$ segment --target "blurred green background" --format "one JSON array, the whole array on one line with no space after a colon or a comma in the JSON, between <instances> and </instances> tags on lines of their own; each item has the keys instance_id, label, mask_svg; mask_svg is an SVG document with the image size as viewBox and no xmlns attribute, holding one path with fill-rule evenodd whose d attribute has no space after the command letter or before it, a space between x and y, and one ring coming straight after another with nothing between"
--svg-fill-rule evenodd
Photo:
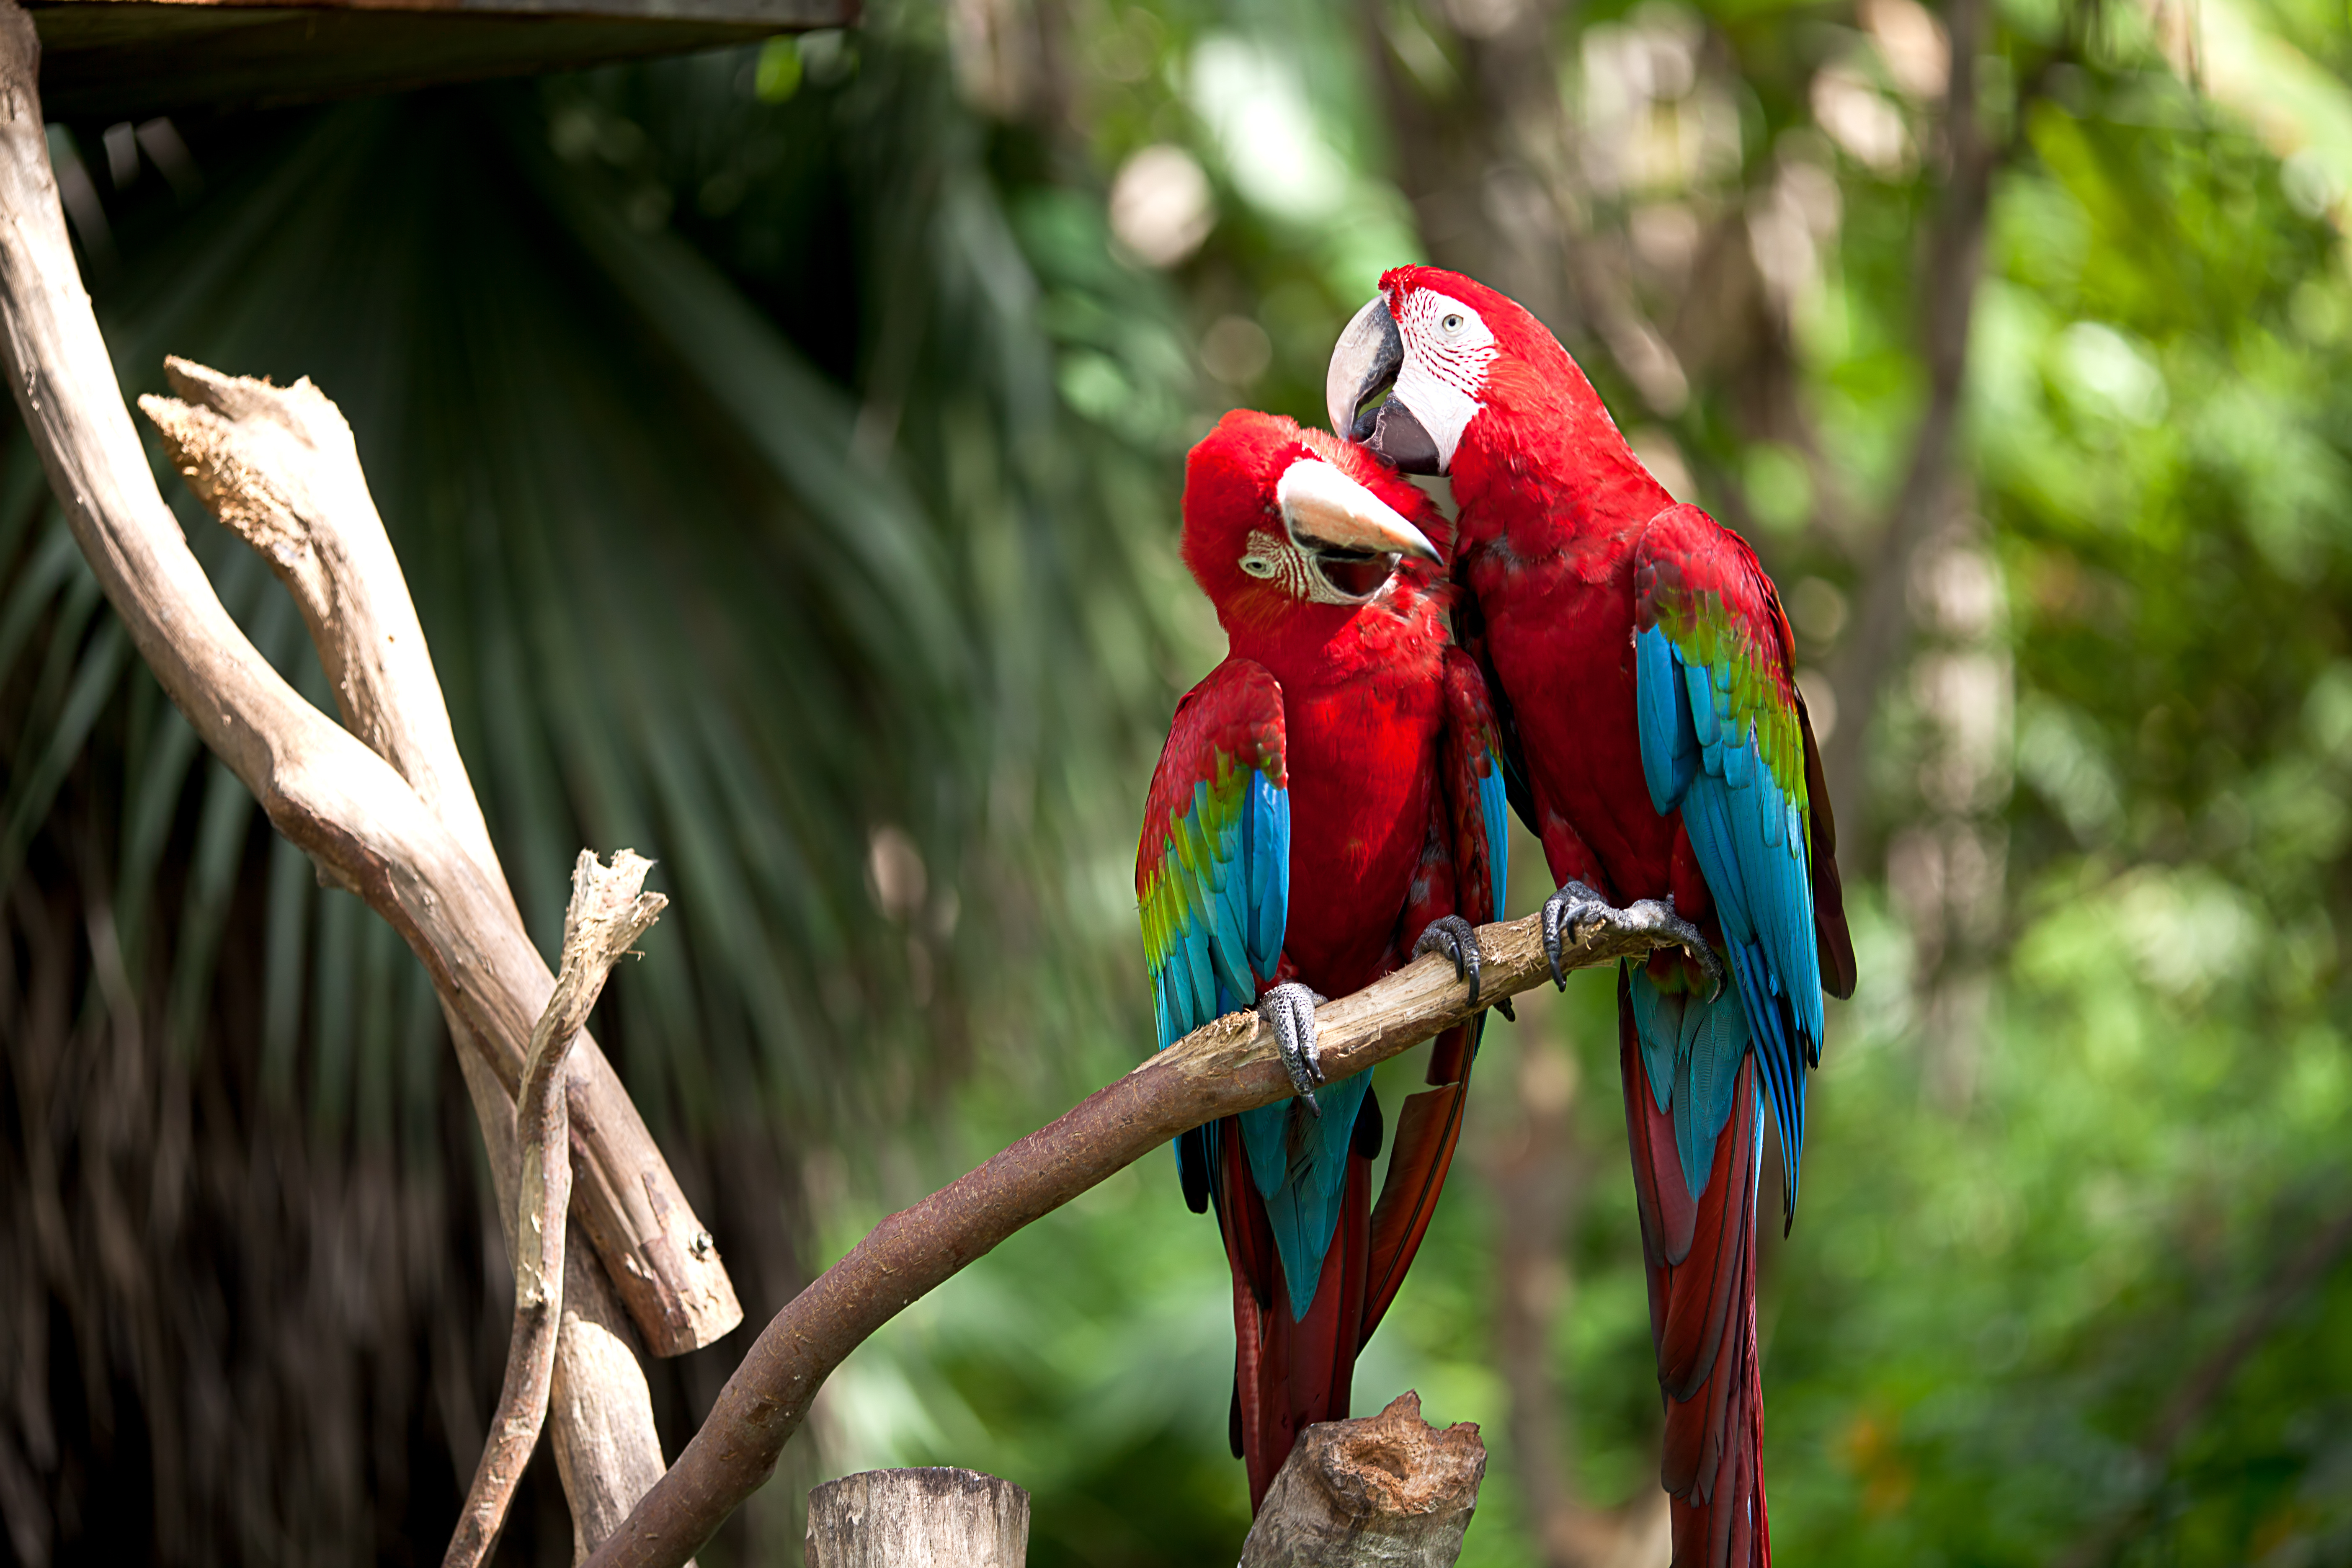
<instances>
[{"instance_id":1,"label":"blurred green background","mask_svg":"<svg viewBox=\"0 0 2352 1568\"><path fill-rule=\"evenodd\" d=\"M1172 550L1181 454L1222 408L1246 402L1318 422L1327 348L1387 264L1434 259L1517 293L1560 332L1667 486L1748 533L1783 588L1831 766L1863 984L1832 1016L1799 1222L1763 1260L1769 1488L1782 1559L1843 1564L2352 1563L2352 1005L2336 925L2352 909L2352 27L2310 0L1712 1L876 0L861 30L575 77L142 127L58 126L52 154L125 389L160 391L163 353L321 385L352 417L520 901L549 947L576 847L637 847L675 903L604 1006L600 1030L761 1321L865 1228L1128 1067L1150 1041L1130 885L1133 827L1166 717L1219 642ZM12 429L0 489L0 1521L16 1562L311 1563L436 1559L494 1397L509 1288L470 1118L424 976L391 933L279 844L136 665ZM796 1562L798 1495L819 1478L883 1464L968 1464L1032 1489L1039 1564L1230 1562L1247 1518L1242 1468L1225 1454L1231 1319L1221 1249L1154 1158L1011 1241L853 1356L779 1474L702 1561ZM1663 1564L1654 1385L1603 975L1489 1030L1466 1151L1415 1274L1356 1378L1360 1412L1414 1386L1433 1420L1478 1420L1493 1455L1465 1563ZM315 700L326 690L283 594L163 476L229 606ZM674 1450L750 1331L654 1373ZM568 1562L566 1516L542 1458L500 1560ZM1515 914L1546 891L1522 836Z\"/></svg>"}]
</instances>

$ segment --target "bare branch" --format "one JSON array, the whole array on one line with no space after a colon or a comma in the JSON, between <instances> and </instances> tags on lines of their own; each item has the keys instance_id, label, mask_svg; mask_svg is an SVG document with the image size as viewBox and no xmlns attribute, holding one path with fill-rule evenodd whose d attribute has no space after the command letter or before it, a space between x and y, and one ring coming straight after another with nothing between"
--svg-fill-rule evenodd
<instances>
[{"instance_id":1,"label":"bare branch","mask_svg":"<svg viewBox=\"0 0 2352 1568\"><path fill-rule=\"evenodd\" d=\"M500 904L504 928L520 936L520 921L450 731L443 697L396 558L368 492L349 428L333 404L306 380L286 389L174 359L166 367L181 401L148 395L141 406L162 433L172 461L211 511L267 559L298 602L331 680L347 727L393 764L473 860L483 889ZM571 1071L572 1114L591 1177L582 1184L583 1223L608 1263L608 1273L656 1354L676 1354L709 1342L741 1321L730 1280L610 1069L590 1041ZM489 1062L510 1096L520 1090L525 1031L483 1027L477 1019L472 1037L493 1050Z\"/></svg>"},{"instance_id":2,"label":"bare branch","mask_svg":"<svg viewBox=\"0 0 2352 1568\"><path fill-rule=\"evenodd\" d=\"M855 1248L774 1317L721 1392L702 1428L625 1525L590 1559L593 1568L676 1568L766 1479L824 1380L850 1352L908 1305L1013 1235L1186 1130L1292 1094L1271 1036L1253 1011L1215 1019L912 1208L886 1218ZM1433 954L1316 1012L1323 1065L1333 1080L1362 1071L1471 1016L1466 990L1443 958ZM1538 916L1481 928L1483 1006L1549 979ZM1565 967L1589 967L1649 952L1654 941L1645 933L1590 930L1562 954Z\"/></svg>"},{"instance_id":3,"label":"bare branch","mask_svg":"<svg viewBox=\"0 0 2352 1568\"><path fill-rule=\"evenodd\" d=\"M1315 1424L1305 1431L1277 1474L1244 1544L1239 1568L1313 1568L1338 1563L1411 1568L1451 1568L1459 1556L1486 1468L1486 1454L1475 1424L1460 1423L1438 1431L1423 1420L1418 1394L1408 1390L1374 1417Z\"/></svg>"},{"instance_id":4,"label":"bare branch","mask_svg":"<svg viewBox=\"0 0 2352 1568\"><path fill-rule=\"evenodd\" d=\"M250 789L276 826L339 884L359 893L402 933L484 1046L509 1094L519 1088L524 1045L554 981L513 916L512 899L463 836L392 766L305 701L262 658L226 612L156 488L75 264L48 161L36 82L38 47L30 22L13 0L0 0L0 348L16 400L82 552L142 656L203 740ZM656 1351L673 1354L709 1342L740 1320L730 1281L608 1063L587 1043L572 1068L572 1121L589 1158L583 1220ZM365 547L320 550L320 569L337 576L336 605L399 596L403 613L377 613L372 625L394 633L415 624L398 577L355 576L350 565L373 559ZM321 504L349 491L337 481L278 485L279 502L307 495ZM278 510L348 538L363 531L354 518ZM356 679L372 664L327 648L321 655ZM415 711L412 688L402 685L381 710ZM270 460L258 443L247 453L247 466ZM463 779L462 770L436 774L445 787Z\"/></svg>"},{"instance_id":5,"label":"bare branch","mask_svg":"<svg viewBox=\"0 0 2352 1568\"><path fill-rule=\"evenodd\" d=\"M565 1275L547 1433L572 1517L575 1562L606 1539L663 1473L665 1462L643 1365L643 1342L594 1251L577 1226L566 1226ZM499 1084L460 1017L445 1006L460 1067L488 1146L499 1220L510 1260L518 1251L516 1218L520 1188L514 1100Z\"/></svg>"},{"instance_id":6,"label":"bare branch","mask_svg":"<svg viewBox=\"0 0 2352 1568\"><path fill-rule=\"evenodd\" d=\"M39 44L15 0L0 0L0 351L16 405L85 558L141 655L205 743L236 773L280 831L315 860L323 877L359 893L404 936L425 964L443 1004L510 1218L515 1173L510 1104L522 1085L526 1043L555 983L522 930L464 773L406 589L360 475L347 429L329 404L175 365L175 384L191 401L181 428L235 458L197 468L221 499L241 496L231 520L261 542L299 597L349 721L382 756L307 703L268 666L225 611L158 490L79 278L58 203L36 82ZM559 1350L557 1442L582 1546L593 1546L660 1472L659 1446L634 1345L639 1332L661 1354L693 1349L730 1330L741 1316L724 1268L627 1096L593 1041L580 1041L562 1080L581 1174L582 1223L602 1260L575 1248L571 1267L580 1311L567 1314ZM617 1288L635 1326L610 1299Z\"/></svg>"},{"instance_id":7,"label":"bare branch","mask_svg":"<svg viewBox=\"0 0 2352 1568\"><path fill-rule=\"evenodd\" d=\"M139 405L162 434L173 466L209 510L266 560L297 602L332 686L346 729L391 763L474 856L486 876L502 890L506 882L453 735L441 689L398 562L364 481L352 432L336 406L306 378L287 388L222 374L176 357L166 357L166 375L181 400L143 395Z\"/></svg>"},{"instance_id":8,"label":"bare branch","mask_svg":"<svg viewBox=\"0 0 2352 1568\"><path fill-rule=\"evenodd\" d=\"M586 849L577 858L556 987L533 1035L515 1115L520 1178L514 1237L515 1308L507 1367L499 1406L445 1563L445 1568L477 1568L494 1545L548 1411L563 1298L565 1226L572 1180L565 1096L557 1091L562 1068L613 967L657 917L667 899L639 891L652 863L623 848L605 868Z\"/></svg>"}]
</instances>

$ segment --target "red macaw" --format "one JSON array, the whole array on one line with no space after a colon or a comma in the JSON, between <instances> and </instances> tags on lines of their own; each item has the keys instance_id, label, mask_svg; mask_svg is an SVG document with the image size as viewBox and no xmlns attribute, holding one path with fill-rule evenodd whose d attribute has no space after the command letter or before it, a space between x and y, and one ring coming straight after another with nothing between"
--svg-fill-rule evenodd
<instances>
[{"instance_id":1,"label":"red macaw","mask_svg":"<svg viewBox=\"0 0 2352 1568\"><path fill-rule=\"evenodd\" d=\"M1424 267L1392 269L1336 346L1326 390L1334 426L1409 471L1451 476L1462 540L1455 571L1475 597L1468 637L1493 677L1519 806L1561 887L1543 907L1544 935L1557 979L1560 935L1599 922L1679 938L1620 974L1621 1063L1666 1423L1662 1467L1678 1565L1769 1563L1754 1305L1754 1232L1762 1138L1759 1080L1781 1134L1784 1214L1796 1200L1806 1069L1819 1064L1824 991L1849 996L1855 980L1818 750L1792 670L1792 639L1774 587L1742 538L1669 495L1637 460L1577 364L1528 310L1470 279Z\"/></svg>"},{"instance_id":2,"label":"red macaw","mask_svg":"<svg viewBox=\"0 0 2352 1568\"><path fill-rule=\"evenodd\" d=\"M1367 1074L1322 1088L1313 1010L1318 1000L1355 991L1423 951L1443 951L1476 994L1478 958L1470 925L1494 918L1503 897L1506 803L1497 736L1476 664L1448 641L1441 542L1452 536L1423 492L1354 447L1273 415L1229 413L1190 456L1183 500L1182 556L1228 633L1229 656L1180 702L1148 798L1135 878L1161 1049L1219 1015L1254 1005L1275 1031L1298 1097L1186 1133L1176 1145L1184 1192L1195 1213L1214 1205L1234 1277L1237 1356L1232 1424L1235 1456L1245 1458L1254 1510L1305 1426L1347 1416L1354 1358L1392 1300L1423 1235L1454 1147L1476 1034L1465 1026L1438 1039L1428 1077L1439 1089L1407 1100L1379 1205L1370 1203L1370 1173L1383 1131Z\"/></svg>"}]
</instances>

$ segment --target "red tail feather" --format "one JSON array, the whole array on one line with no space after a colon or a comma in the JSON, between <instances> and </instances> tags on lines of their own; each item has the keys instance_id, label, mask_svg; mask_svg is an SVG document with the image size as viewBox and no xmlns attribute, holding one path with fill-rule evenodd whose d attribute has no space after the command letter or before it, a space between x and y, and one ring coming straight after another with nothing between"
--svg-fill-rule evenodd
<instances>
[{"instance_id":1,"label":"red tail feather","mask_svg":"<svg viewBox=\"0 0 2352 1568\"><path fill-rule=\"evenodd\" d=\"M1372 1210L1370 1235L1370 1284L1360 1338L1368 1342L1401 1288L1430 1224L1460 1138L1473 1055L1473 1025L1446 1031L1435 1041L1428 1079L1443 1087L1407 1098L1401 1108L1391 1140L1391 1157L1378 1203Z\"/></svg>"},{"instance_id":2,"label":"red tail feather","mask_svg":"<svg viewBox=\"0 0 2352 1568\"><path fill-rule=\"evenodd\" d=\"M1675 1568L1769 1568L1769 1531L1760 1470L1761 1396L1755 1317L1755 1235L1758 1088L1753 1057L1741 1064L1731 1116L1718 1137L1705 1192L1695 1204L1687 1194L1670 1116L1658 1111L1621 979L1621 1061L1628 1130L1648 1268L1649 1295L1665 1420L1660 1482L1670 1494Z\"/></svg>"},{"instance_id":3,"label":"red tail feather","mask_svg":"<svg viewBox=\"0 0 2352 1568\"><path fill-rule=\"evenodd\" d=\"M1303 1429L1315 1423L1349 1417L1352 1368L1362 1340L1369 1258L1370 1160L1350 1156L1338 1227L1307 1316L1295 1321L1278 1287L1279 1267L1265 1207L1241 1154L1237 1122L1228 1122L1222 1143L1224 1166L1219 1184L1219 1212L1234 1282L1237 1403L1254 1513Z\"/></svg>"}]
</instances>

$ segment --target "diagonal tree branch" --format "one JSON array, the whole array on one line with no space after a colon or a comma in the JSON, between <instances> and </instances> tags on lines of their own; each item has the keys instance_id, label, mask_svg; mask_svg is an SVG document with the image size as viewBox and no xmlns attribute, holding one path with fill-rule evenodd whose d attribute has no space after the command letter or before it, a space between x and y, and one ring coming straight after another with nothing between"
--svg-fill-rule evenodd
<instances>
[{"instance_id":1,"label":"diagonal tree branch","mask_svg":"<svg viewBox=\"0 0 2352 1568\"><path fill-rule=\"evenodd\" d=\"M352 431L337 407L305 378L290 388L229 375L174 356L165 359L166 376L179 400L142 396L140 406L163 435L173 464L209 511L265 559L293 597L331 682L346 729L394 767L501 890L506 881L452 731L442 690L400 566L364 479Z\"/></svg>"},{"instance_id":2,"label":"diagonal tree branch","mask_svg":"<svg viewBox=\"0 0 2352 1568\"><path fill-rule=\"evenodd\" d=\"M803 1422L820 1385L846 1355L904 1308L1017 1232L1192 1127L1288 1097L1292 1091L1269 1033L1255 1013L1234 1013L1206 1025L913 1207L890 1216L774 1317L718 1397L708 1420L665 1477L590 1561L590 1568L677 1568L772 1474L783 1445ZM1434 953L1316 1012L1323 1064L1334 1080L1362 1071L1471 1016L1466 987ZM1538 916L1480 928L1483 1006L1518 994L1549 979ZM1592 929L1563 952L1563 967L1581 969L1649 952L1656 942L1648 934Z\"/></svg>"},{"instance_id":3,"label":"diagonal tree branch","mask_svg":"<svg viewBox=\"0 0 2352 1568\"><path fill-rule=\"evenodd\" d=\"M515 1310L505 1377L498 1410L445 1561L445 1568L477 1568L493 1548L547 1414L563 1302L565 1223L572 1181L566 1105L559 1086L564 1063L613 967L657 917L667 900L640 890L652 863L623 848L608 868L584 849L576 863L555 990L532 1036L515 1119L520 1148L520 1191L514 1225Z\"/></svg>"}]
</instances>

